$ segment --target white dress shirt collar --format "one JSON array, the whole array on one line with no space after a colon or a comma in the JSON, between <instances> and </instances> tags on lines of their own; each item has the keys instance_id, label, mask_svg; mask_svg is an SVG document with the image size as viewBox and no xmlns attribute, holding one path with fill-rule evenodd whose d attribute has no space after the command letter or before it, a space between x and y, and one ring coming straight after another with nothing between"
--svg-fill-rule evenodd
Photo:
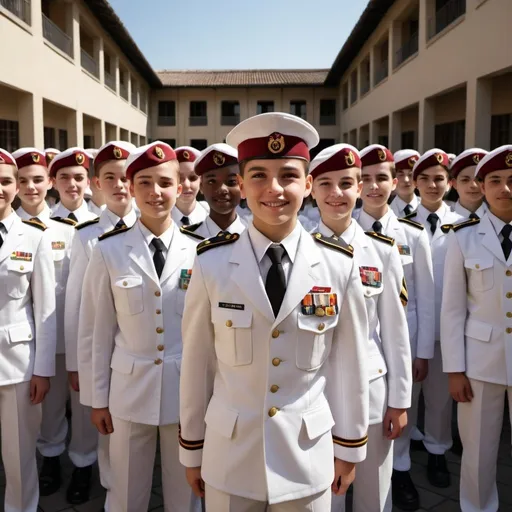
<instances>
[{"instance_id":1,"label":"white dress shirt collar","mask_svg":"<svg viewBox=\"0 0 512 512\"><path fill-rule=\"evenodd\" d=\"M253 223L251 223L248 228L250 241L258 264L260 264L266 253L268 248L274 243L259 231L255 227ZM292 263L294 262L296 255L301 234L303 229L300 223L298 222L290 234L284 239L280 243L285 249L288 257Z\"/></svg>"}]
</instances>

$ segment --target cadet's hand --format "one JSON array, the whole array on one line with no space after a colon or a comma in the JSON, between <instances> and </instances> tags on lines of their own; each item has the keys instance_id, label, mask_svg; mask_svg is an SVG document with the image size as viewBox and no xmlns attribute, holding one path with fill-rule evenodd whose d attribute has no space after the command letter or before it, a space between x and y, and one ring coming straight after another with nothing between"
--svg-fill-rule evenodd
<instances>
[{"instance_id":1,"label":"cadet's hand","mask_svg":"<svg viewBox=\"0 0 512 512\"><path fill-rule=\"evenodd\" d=\"M413 382L421 382L427 377L428 373L428 359L414 358L412 370Z\"/></svg>"},{"instance_id":2,"label":"cadet's hand","mask_svg":"<svg viewBox=\"0 0 512 512\"><path fill-rule=\"evenodd\" d=\"M403 430L407 424L407 413L405 409L400 409L388 407L383 421L383 435L389 440L393 440L401 436Z\"/></svg>"},{"instance_id":3,"label":"cadet's hand","mask_svg":"<svg viewBox=\"0 0 512 512\"><path fill-rule=\"evenodd\" d=\"M455 401L460 402L470 402L473 398L472 388L468 379L464 372L458 373L448 373L449 383L449 390L452 397Z\"/></svg>"},{"instance_id":4,"label":"cadet's hand","mask_svg":"<svg viewBox=\"0 0 512 512\"><path fill-rule=\"evenodd\" d=\"M71 371L69 372L68 373L68 378L69 384L71 387L75 392L79 392L80 391L79 384L79 376L77 371Z\"/></svg>"},{"instance_id":5,"label":"cadet's hand","mask_svg":"<svg viewBox=\"0 0 512 512\"><path fill-rule=\"evenodd\" d=\"M97 429L102 435L106 435L110 434L114 432L111 415L108 407L106 408L98 408L100 409L93 408L91 414L91 422L95 425Z\"/></svg>"},{"instance_id":6,"label":"cadet's hand","mask_svg":"<svg viewBox=\"0 0 512 512\"><path fill-rule=\"evenodd\" d=\"M355 467L355 463L348 462L337 458L336 457L334 461L335 467L335 474L333 483L331 487L332 491L336 495L345 495L348 489L355 479L356 470Z\"/></svg>"},{"instance_id":7,"label":"cadet's hand","mask_svg":"<svg viewBox=\"0 0 512 512\"><path fill-rule=\"evenodd\" d=\"M192 489L195 495L203 499L205 495L205 485L202 479L201 474L201 467L186 467L186 478L188 483Z\"/></svg>"},{"instance_id":8,"label":"cadet's hand","mask_svg":"<svg viewBox=\"0 0 512 512\"><path fill-rule=\"evenodd\" d=\"M30 400L34 406L42 402L48 392L50 388L50 380L48 377L44 377L33 375L30 382Z\"/></svg>"}]
</instances>

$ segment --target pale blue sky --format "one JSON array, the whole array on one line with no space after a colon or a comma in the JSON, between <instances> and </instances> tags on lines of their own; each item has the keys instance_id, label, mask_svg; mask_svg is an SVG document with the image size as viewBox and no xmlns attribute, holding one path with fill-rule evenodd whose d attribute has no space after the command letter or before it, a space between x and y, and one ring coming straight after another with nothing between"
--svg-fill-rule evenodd
<instances>
[{"instance_id":1,"label":"pale blue sky","mask_svg":"<svg viewBox=\"0 0 512 512\"><path fill-rule=\"evenodd\" d=\"M108 0L154 69L247 69L270 68L327 68L331 66L336 56L367 4L367 0L182 0Z\"/></svg>"}]
</instances>

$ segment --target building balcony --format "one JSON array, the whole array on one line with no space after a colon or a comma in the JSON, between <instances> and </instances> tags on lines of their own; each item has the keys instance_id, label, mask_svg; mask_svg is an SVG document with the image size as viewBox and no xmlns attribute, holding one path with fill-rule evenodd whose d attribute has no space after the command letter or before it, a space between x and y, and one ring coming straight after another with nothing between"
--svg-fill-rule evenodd
<instances>
[{"instance_id":1,"label":"building balcony","mask_svg":"<svg viewBox=\"0 0 512 512\"><path fill-rule=\"evenodd\" d=\"M84 69L97 78L99 78L98 65L95 59L90 55L83 49L81 49L81 65L83 69Z\"/></svg>"},{"instance_id":2,"label":"building balcony","mask_svg":"<svg viewBox=\"0 0 512 512\"><path fill-rule=\"evenodd\" d=\"M221 125L224 126L236 126L240 121L240 115L226 116L222 115L224 116L221 116Z\"/></svg>"},{"instance_id":3,"label":"building balcony","mask_svg":"<svg viewBox=\"0 0 512 512\"><path fill-rule=\"evenodd\" d=\"M362 96L369 92L370 88L370 83L369 78L367 78L363 80L361 84L360 91L361 96Z\"/></svg>"},{"instance_id":4,"label":"building balcony","mask_svg":"<svg viewBox=\"0 0 512 512\"><path fill-rule=\"evenodd\" d=\"M436 11L435 16L429 19L428 28L428 38L430 39L442 31L466 12L466 0L449 0L443 7Z\"/></svg>"},{"instance_id":5,"label":"building balcony","mask_svg":"<svg viewBox=\"0 0 512 512\"><path fill-rule=\"evenodd\" d=\"M192 116L190 117L189 118L189 126L207 126L207 116Z\"/></svg>"},{"instance_id":6,"label":"building balcony","mask_svg":"<svg viewBox=\"0 0 512 512\"><path fill-rule=\"evenodd\" d=\"M124 84L120 84L120 96L127 101L128 101L128 89L126 85Z\"/></svg>"},{"instance_id":7,"label":"building balcony","mask_svg":"<svg viewBox=\"0 0 512 512\"><path fill-rule=\"evenodd\" d=\"M176 124L176 117L174 116L158 116L158 126L175 126Z\"/></svg>"},{"instance_id":8,"label":"building balcony","mask_svg":"<svg viewBox=\"0 0 512 512\"><path fill-rule=\"evenodd\" d=\"M73 58L73 42L71 37L62 30L53 22L43 14L42 16L43 24L43 37L52 44L60 50L69 56Z\"/></svg>"},{"instance_id":9,"label":"building balcony","mask_svg":"<svg viewBox=\"0 0 512 512\"><path fill-rule=\"evenodd\" d=\"M395 54L395 68L402 64L406 60L410 57L418 52L418 44L419 42L418 33L414 33L402 46Z\"/></svg>"},{"instance_id":10,"label":"building balcony","mask_svg":"<svg viewBox=\"0 0 512 512\"><path fill-rule=\"evenodd\" d=\"M31 0L0 0L0 6L6 9L28 25L31 25Z\"/></svg>"},{"instance_id":11,"label":"building balcony","mask_svg":"<svg viewBox=\"0 0 512 512\"><path fill-rule=\"evenodd\" d=\"M336 124L336 115L320 115L320 119L319 119L321 127L322 126L335 126Z\"/></svg>"},{"instance_id":12,"label":"building balcony","mask_svg":"<svg viewBox=\"0 0 512 512\"><path fill-rule=\"evenodd\" d=\"M106 71L104 76L105 84L105 85L115 92L116 90L116 81L115 76L114 76L107 72Z\"/></svg>"},{"instance_id":13,"label":"building balcony","mask_svg":"<svg viewBox=\"0 0 512 512\"><path fill-rule=\"evenodd\" d=\"M131 102L133 106L138 107L138 95L136 90L132 90L131 98Z\"/></svg>"},{"instance_id":14,"label":"building balcony","mask_svg":"<svg viewBox=\"0 0 512 512\"><path fill-rule=\"evenodd\" d=\"M387 60L375 65L376 66L374 76L374 80L375 85L379 84L381 82L386 78L388 77L388 62Z\"/></svg>"}]
</instances>

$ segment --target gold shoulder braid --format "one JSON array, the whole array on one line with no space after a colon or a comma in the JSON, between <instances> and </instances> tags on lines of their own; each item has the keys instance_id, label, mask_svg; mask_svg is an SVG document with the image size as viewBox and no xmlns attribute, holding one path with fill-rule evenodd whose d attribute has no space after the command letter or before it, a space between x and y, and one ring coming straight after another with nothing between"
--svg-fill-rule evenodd
<instances>
[{"instance_id":1,"label":"gold shoulder braid","mask_svg":"<svg viewBox=\"0 0 512 512\"><path fill-rule=\"evenodd\" d=\"M347 246L341 241L336 237L324 237L321 233L317 232L317 233L312 234L313 238L319 243L326 246L341 252L352 259L354 254L352 246Z\"/></svg>"},{"instance_id":2,"label":"gold shoulder braid","mask_svg":"<svg viewBox=\"0 0 512 512\"><path fill-rule=\"evenodd\" d=\"M375 232L365 232L366 235L373 239L387 244L391 246L394 246L395 242L396 241L392 238Z\"/></svg>"},{"instance_id":3,"label":"gold shoulder braid","mask_svg":"<svg viewBox=\"0 0 512 512\"><path fill-rule=\"evenodd\" d=\"M217 236L207 239L203 241L196 247L197 256L215 247L232 243L237 241L240 237L240 235L236 233L220 232Z\"/></svg>"}]
</instances>

